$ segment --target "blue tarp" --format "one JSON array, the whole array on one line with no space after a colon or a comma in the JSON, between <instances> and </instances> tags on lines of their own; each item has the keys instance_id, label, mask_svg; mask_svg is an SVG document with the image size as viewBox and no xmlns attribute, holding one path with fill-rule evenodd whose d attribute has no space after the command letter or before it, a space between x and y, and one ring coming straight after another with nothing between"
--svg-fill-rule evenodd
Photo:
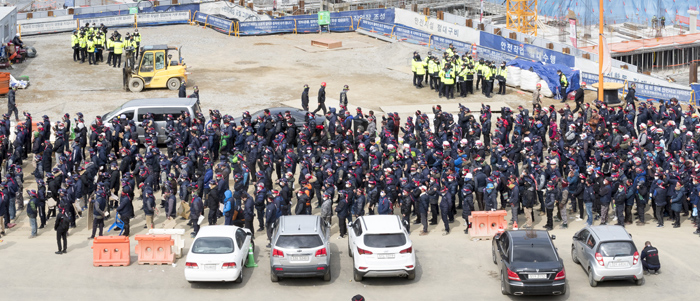
<instances>
[{"instance_id":1,"label":"blue tarp","mask_svg":"<svg viewBox=\"0 0 700 301\"><path fill-rule=\"evenodd\" d=\"M508 62L506 66L514 66L526 70L530 70L535 73L548 84L554 95L559 94L560 82L559 77L556 71L561 70L566 77L569 84L566 93L577 90L579 88L580 76L580 70L574 70L564 65L558 64L544 64L540 62L535 62L518 59L515 59Z\"/></svg>"},{"instance_id":2,"label":"blue tarp","mask_svg":"<svg viewBox=\"0 0 700 301\"><path fill-rule=\"evenodd\" d=\"M612 24L626 22L632 22L646 24L650 26L653 16L662 17L666 17L666 25L670 25L674 22L676 15L688 17L688 8L693 7L700 10L700 0L604 0L604 18L607 24ZM566 19L569 9L574 12L579 22L586 25L592 25L599 24L599 0L539 0L538 5L538 14L546 16ZM504 4L504 0L486 0L486 1L499 4Z\"/></svg>"}]
</instances>

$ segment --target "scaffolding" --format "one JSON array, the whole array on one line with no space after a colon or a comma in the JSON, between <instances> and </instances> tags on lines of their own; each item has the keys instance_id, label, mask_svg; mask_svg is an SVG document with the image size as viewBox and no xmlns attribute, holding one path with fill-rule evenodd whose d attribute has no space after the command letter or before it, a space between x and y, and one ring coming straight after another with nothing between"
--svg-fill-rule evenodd
<instances>
[{"instance_id":1,"label":"scaffolding","mask_svg":"<svg viewBox=\"0 0 700 301\"><path fill-rule=\"evenodd\" d=\"M507 11L506 15L507 19L507 23L506 28L526 34L537 36L537 21L538 17L537 10L537 0L507 0Z\"/></svg>"}]
</instances>

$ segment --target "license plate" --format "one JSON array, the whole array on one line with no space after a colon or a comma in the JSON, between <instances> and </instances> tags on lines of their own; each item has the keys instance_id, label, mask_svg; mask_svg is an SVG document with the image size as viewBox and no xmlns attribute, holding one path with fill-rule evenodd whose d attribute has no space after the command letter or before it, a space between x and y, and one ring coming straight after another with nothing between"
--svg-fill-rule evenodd
<instances>
[{"instance_id":1,"label":"license plate","mask_svg":"<svg viewBox=\"0 0 700 301\"><path fill-rule=\"evenodd\" d=\"M205 264L204 267L205 270L215 270L217 265L215 264Z\"/></svg>"},{"instance_id":2,"label":"license plate","mask_svg":"<svg viewBox=\"0 0 700 301\"><path fill-rule=\"evenodd\" d=\"M529 274L528 279L547 279L547 274Z\"/></svg>"},{"instance_id":3,"label":"license plate","mask_svg":"<svg viewBox=\"0 0 700 301\"><path fill-rule=\"evenodd\" d=\"M378 259L393 259L395 258L395 254L378 254Z\"/></svg>"},{"instance_id":4,"label":"license plate","mask_svg":"<svg viewBox=\"0 0 700 301\"><path fill-rule=\"evenodd\" d=\"M618 267L620 268L629 267L629 263L627 262L610 262L608 265L608 267Z\"/></svg>"},{"instance_id":5,"label":"license plate","mask_svg":"<svg viewBox=\"0 0 700 301\"><path fill-rule=\"evenodd\" d=\"M309 260L309 256L292 256L290 257L291 261L307 261Z\"/></svg>"}]
</instances>

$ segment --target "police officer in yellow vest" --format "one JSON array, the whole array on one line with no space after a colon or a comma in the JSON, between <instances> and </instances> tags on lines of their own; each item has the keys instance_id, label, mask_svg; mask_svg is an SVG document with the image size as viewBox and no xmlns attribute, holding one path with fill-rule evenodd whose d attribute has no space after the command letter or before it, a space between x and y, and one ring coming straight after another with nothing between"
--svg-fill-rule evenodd
<instances>
[{"instance_id":1,"label":"police officer in yellow vest","mask_svg":"<svg viewBox=\"0 0 700 301\"><path fill-rule=\"evenodd\" d=\"M72 35L71 38L71 46L73 50L73 58L74 62L80 60L80 53L79 38L77 30L74 30Z\"/></svg>"},{"instance_id":2,"label":"police officer in yellow vest","mask_svg":"<svg viewBox=\"0 0 700 301\"><path fill-rule=\"evenodd\" d=\"M442 73L443 75L444 91L443 93L447 99L454 99L454 90L456 73L451 63L447 63L443 72Z\"/></svg>"},{"instance_id":3,"label":"police officer in yellow vest","mask_svg":"<svg viewBox=\"0 0 700 301\"><path fill-rule=\"evenodd\" d=\"M135 43L135 49L134 56L136 59L139 55L141 39L141 36L138 30L139 29L135 29L133 35L133 39Z\"/></svg>"},{"instance_id":4,"label":"police officer in yellow vest","mask_svg":"<svg viewBox=\"0 0 700 301\"><path fill-rule=\"evenodd\" d=\"M561 70L557 70L557 73L560 79L560 97L562 98L561 103L563 103L567 101L566 93L568 86L568 81L566 77L562 72Z\"/></svg>"},{"instance_id":5,"label":"police officer in yellow vest","mask_svg":"<svg viewBox=\"0 0 700 301\"><path fill-rule=\"evenodd\" d=\"M112 65L114 68L121 67L121 60L124 47L124 42L120 39L115 37L115 40L113 41L114 49L113 60Z\"/></svg>"},{"instance_id":6,"label":"police officer in yellow vest","mask_svg":"<svg viewBox=\"0 0 700 301\"><path fill-rule=\"evenodd\" d=\"M424 64L420 56L417 52L414 52L414 55L412 63L412 70L414 74L413 81L413 85L417 88L423 88L422 82L425 71Z\"/></svg>"},{"instance_id":7,"label":"police officer in yellow vest","mask_svg":"<svg viewBox=\"0 0 700 301\"><path fill-rule=\"evenodd\" d=\"M107 63L108 66L112 64L112 62L114 59L114 42L115 38L113 33L112 36L106 41L105 46L108 52L108 56Z\"/></svg>"},{"instance_id":8,"label":"police officer in yellow vest","mask_svg":"<svg viewBox=\"0 0 700 301\"><path fill-rule=\"evenodd\" d=\"M491 94L492 88L491 86L493 82L493 72L491 68L490 67L490 61L486 61L484 66L482 66L483 82L482 88L482 92L486 95L487 98L491 98Z\"/></svg>"},{"instance_id":9,"label":"police officer in yellow vest","mask_svg":"<svg viewBox=\"0 0 700 301\"><path fill-rule=\"evenodd\" d=\"M459 85L460 87L460 97L464 98L465 97L467 96L467 91L466 78L469 71L468 65L467 62L463 62L460 68L457 76Z\"/></svg>"},{"instance_id":10,"label":"police officer in yellow vest","mask_svg":"<svg viewBox=\"0 0 700 301\"><path fill-rule=\"evenodd\" d=\"M88 61L90 65L96 64L95 63L95 45L94 36L90 35L87 39L87 45Z\"/></svg>"},{"instance_id":11,"label":"police officer in yellow vest","mask_svg":"<svg viewBox=\"0 0 700 301\"><path fill-rule=\"evenodd\" d=\"M494 92L496 75L497 75L496 63L495 61L489 63L489 67L491 72L491 76L489 80L489 85L490 91L488 92L492 93Z\"/></svg>"},{"instance_id":12,"label":"police officer in yellow vest","mask_svg":"<svg viewBox=\"0 0 700 301\"><path fill-rule=\"evenodd\" d=\"M467 68L465 80L466 93L469 93L474 94L473 87L473 85L475 70L473 63L474 62L469 62L467 66Z\"/></svg>"},{"instance_id":13,"label":"police officer in yellow vest","mask_svg":"<svg viewBox=\"0 0 700 301\"><path fill-rule=\"evenodd\" d=\"M97 32L95 39L95 63L96 65L99 60L99 62L103 62L103 51L105 46L104 43L105 43L104 36L100 30L99 29L95 32Z\"/></svg>"},{"instance_id":14,"label":"police officer in yellow vest","mask_svg":"<svg viewBox=\"0 0 700 301\"><path fill-rule=\"evenodd\" d=\"M125 52L125 66L128 67L133 67L134 63L134 56L133 58L135 42L134 43L133 38L127 31L126 36L126 37L123 43L123 47Z\"/></svg>"},{"instance_id":15,"label":"police officer in yellow vest","mask_svg":"<svg viewBox=\"0 0 700 301\"><path fill-rule=\"evenodd\" d=\"M430 78L429 80L430 88L431 90L435 90L438 89L439 66L436 57L432 56L431 55L428 59L428 74Z\"/></svg>"},{"instance_id":16,"label":"police officer in yellow vest","mask_svg":"<svg viewBox=\"0 0 700 301\"><path fill-rule=\"evenodd\" d=\"M499 88L498 93L496 94L505 95L506 87L507 74L506 63L502 61L500 68L497 69L496 74L496 79L498 80Z\"/></svg>"},{"instance_id":17,"label":"police officer in yellow vest","mask_svg":"<svg viewBox=\"0 0 700 301\"><path fill-rule=\"evenodd\" d=\"M483 92L483 84L482 82L483 78L483 66L485 65L484 60L482 57L475 65L475 70L477 75L476 88L478 91L480 86L479 84L482 83L482 90L482 94Z\"/></svg>"},{"instance_id":18,"label":"police officer in yellow vest","mask_svg":"<svg viewBox=\"0 0 700 301\"><path fill-rule=\"evenodd\" d=\"M81 54L81 64L85 62L85 60L87 57L87 38L86 34L81 34L78 40Z\"/></svg>"}]
</instances>

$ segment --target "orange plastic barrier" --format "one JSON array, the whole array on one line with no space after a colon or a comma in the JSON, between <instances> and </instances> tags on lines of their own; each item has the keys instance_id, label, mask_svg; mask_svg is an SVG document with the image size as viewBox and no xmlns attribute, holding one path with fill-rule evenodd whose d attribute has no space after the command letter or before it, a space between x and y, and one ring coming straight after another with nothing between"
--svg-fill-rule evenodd
<instances>
[{"instance_id":1,"label":"orange plastic barrier","mask_svg":"<svg viewBox=\"0 0 700 301\"><path fill-rule=\"evenodd\" d=\"M495 211L473 211L469 220L472 222L472 227L469 232L471 238L489 239L493 237L500 229L503 230L507 228L507 224L505 217L507 214L505 210L499 210Z\"/></svg>"},{"instance_id":2,"label":"orange plastic barrier","mask_svg":"<svg viewBox=\"0 0 700 301\"><path fill-rule=\"evenodd\" d=\"M138 255L138 264L171 264L174 262L175 254L171 251L171 247L174 245L174 241L172 240L170 235L136 235L135 238L138 243L135 248L135 251Z\"/></svg>"},{"instance_id":3,"label":"orange plastic barrier","mask_svg":"<svg viewBox=\"0 0 700 301\"><path fill-rule=\"evenodd\" d=\"M130 242L129 237L123 236L99 236L94 238L92 247L93 251L93 266L128 266L130 263Z\"/></svg>"}]
</instances>

